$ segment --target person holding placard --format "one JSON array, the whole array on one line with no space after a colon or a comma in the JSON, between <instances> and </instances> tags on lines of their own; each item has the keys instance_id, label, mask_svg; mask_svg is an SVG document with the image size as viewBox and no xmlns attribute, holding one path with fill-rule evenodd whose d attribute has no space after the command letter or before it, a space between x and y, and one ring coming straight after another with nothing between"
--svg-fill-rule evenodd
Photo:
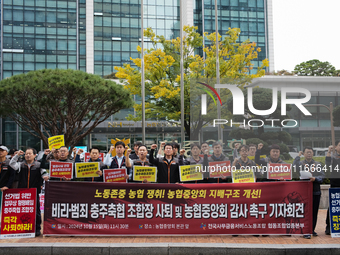
<instances>
[{"instance_id":1,"label":"person holding placard","mask_svg":"<svg viewBox=\"0 0 340 255\"><path fill-rule=\"evenodd\" d=\"M315 226L316 228L319 206L320 202L321 194L320 184L322 183L324 178L324 174L322 170L320 162L314 161L313 156L313 147L305 147L303 151L304 152L300 151L298 156L294 159L293 166L295 170L301 174L300 179L303 180L310 180L313 184L313 236L319 236L315 231ZM308 239L312 238L310 234L304 236L304 238ZM305 159L300 162L300 157L304 155ZM305 174L305 176L302 175Z\"/></svg>"},{"instance_id":2,"label":"person holding placard","mask_svg":"<svg viewBox=\"0 0 340 255\"><path fill-rule=\"evenodd\" d=\"M113 158L109 168L112 169L119 168L126 168L128 173L125 177L125 179L132 180L132 172L131 167L132 167L129 156L131 152L131 149L127 149L129 148L121 141L119 141L115 144L116 156L114 157ZM124 151L127 150L126 157L124 155Z\"/></svg>"},{"instance_id":3,"label":"person holding placard","mask_svg":"<svg viewBox=\"0 0 340 255\"><path fill-rule=\"evenodd\" d=\"M84 181L88 181L95 182L93 181L99 182L103 182L103 170L108 168L107 165L104 164L99 157L100 155L100 149L96 147L92 147L90 150L90 159L86 162L99 162L100 164L100 170L99 170L95 173L99 175L98 177L88 177L84 178ZM75 163L77 163L81 162L80 156L83 152L83 150L81 149L79 149L75 158Z\"/></svg>"},{"instance_id":4,"label":"person holding placard","mask_svg":"<svg viewBox=\"0 0 340 255\"><path fill-rule=\"evenodd\" d=\"M184 157L185 150L183 148L180 152L180 154L178 158L178 162L180 166L185 165L193 165L202 164L203 166L203 158L199 156L201 151L200 145L198 143L194 143L190 145L191 150L190 153L191 156L186 159ZM200 180L196 181L189 181L185 183L198 183L202 181Z\"/></svg>"},{"instance_id":5,"label":"person holding placard","mask_svg":"<svg viewBox=\"0 0 340 255\"><path fill-rule=\"evenodd\" d=\"M147 157L148 151L146 145L141 144L136 151L138 158L133 160L132 165L135 166L152 166L154 165L150 163L148 158ZM143 183L148 183L147 179L145 179L144 178Z\"/></svg>"},{"instance_id":6,"label":"person holding placard","mask_svg":"<svg viewBox=\"0 0 340 255\"><path fill-rule=\"evenodd\" d=\"M209 162L214 162L229 161L229 158L222 153L222 149L223 147L221 142L214 142L212 146L213 148L213 155L209 157L208 156L208 150L204 151L204 155L203 166L206 170L204 173L204 177L203 182L213 183L220 182L226 182L231 179L229 178L224 176L223 177L221 172L221 178L210 178L210 171Z\"/></svg>"},{"instance_id":7,"label":"person holding placard","mask_svg":"<svg viewBox=\"0 0 340 255\"><path fill-rule=\"evenodd\" d=\"M154 152L157 147L156 143L152 145L149 157L149 161L155 166L157 166L157 177L158 183L178 183L180 180L178 159L174 158L173 151L173 144L169 143L167 143L164 147L164 157L160 158L154 158Z\"/></svg>"},{"instance_id":8,"label":"person holding placard","mask_svg":"<svg viewBox=\"0 0 340 255\"><path fill-rule=\"evenodd\" d=\"M249 148L247 145L241 145L238 149L239 154L240 152L240 157L235 159L234 160L232 166L236 167L236 169L242 169L246 171L252 171L255 173L255 177L260 177L258 173L256 163L248 158Z\"/></svg>"},{"instance_id":9,"label":"person holding placard","mask_svg":"<svg viewBox=\"0 0 340 255\"><path fill-rule=\"evenodd\" d=\"M36 213L36 231L35 235L37 236L41 235L41 216L39 199L39 195L41 191L41 187L44 179L46 182L49 178L47 172L41 167L41 163L35 160L37 152L34 148L28 148L25 153L22 150L18 151L16 155L12 158L10 162L10 166L16 171L18 171L19 179L18 188L37 188ZM23 162L17 162L20 155L22 155L25 154L25 159ZM47 155L47 152L44 153Z\"/></svg>"},{"instance_id":10,"label":"person holding placard","mask_svg":"<svg viewBox=\"0 0 340 255\"><path fill-rule=\"evenodd\" d=\"M59 148L59 159L53 161L60 162L74 163L74 161L70 159L69 158L69 151L67 147L65 146L63 146ZM45 169L50 169L50 167L49 163L46 158L50 151L51 150L47 149L44 152L44 154L41 161L41 167ZM63 176L62 178L49 178L52 180L59 180L70 181L71 179L72 178L67 178ZM73 180L75 180L75 173L73 173Z\"/></svg>"},{"instance_id":11,"label":"person holding placard","mask_svg":"<svg viewBox=\"0 0 340 255\"><path fill-rule=\"evenodd\" d=\"M255 155L255 163L261 166L267 166L269 162L270 163L282 164L286 164L280 157L280 148L278 145L274 144L270 146L270 156L263 159L260 158L261 154L261 151L263 147L263 143L259 143ZM273 180L267 179L266 177L265 177L260 180L262 181L275 181ZM279 180L283 180L282 178Z\"/></svg>"}]
</instances>

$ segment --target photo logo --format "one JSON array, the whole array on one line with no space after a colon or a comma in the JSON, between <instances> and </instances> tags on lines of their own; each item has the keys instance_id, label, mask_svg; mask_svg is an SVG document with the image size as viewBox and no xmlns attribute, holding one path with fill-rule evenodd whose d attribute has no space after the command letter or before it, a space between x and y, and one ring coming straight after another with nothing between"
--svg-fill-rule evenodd
<instances>
[{"instance_id":1,"label":"photo logo","mask_svg":"<svg viewBox=\"0 0 340 255\"><path fill-rule=\"evenodd\" d=\"M201 97L201 105L202 115L206 115L207 113L207 98L207 94L212 98L216 107L217 105L217 103L214 97L210 91L204 88L197 87L205 92L208 93L206 94L202 94ZM198 82L199 84L203 85L211 90L216 95L219 100L221 106L222 106L222 102L220 97L216 90L214 88L207 84L206 83Z\"/></svg>"}]
</instances>

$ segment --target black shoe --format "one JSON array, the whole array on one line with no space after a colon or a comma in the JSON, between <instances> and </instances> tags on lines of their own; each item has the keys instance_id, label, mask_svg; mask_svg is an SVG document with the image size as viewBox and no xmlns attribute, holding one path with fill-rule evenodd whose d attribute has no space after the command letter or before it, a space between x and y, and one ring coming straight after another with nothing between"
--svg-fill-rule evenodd
<instances>
[{"instance_id":1,"label":"black shoe","mask_svg":"<svg viewBox=\"0 0 340 255\"><path fill-rule=\"evenodd\" d=\"M319 235L317 233L313 231L313 236L315 237Z\"/></svg>"},{"instance_id":2,"label":"black shoe","mask_svg":"<svg viewBox=\"0 0 340 255\"><path fill-rule=\"evenodd\" d=\"M41 235L41 232L39 231L35 233L35 237L37 237Z\"/></svg>"},{"instance_id":3,"label":"black shoe","mask_svg":"<svg viewBox=\"0 0 340 255\"><path fill-rule=\"evenodd\" d=\"M262 237L268 237L270 235L262 235Z\"/></svg>"},{"instance_id":4,"label":"black shoe","mask_svg":"<svg viewBox=\"0 0 340 255\"><path fill-rule=\"evenodd\" d=\"M309 234L305 235L302 236L306 239L311 239L311 235Z\"/></svg>"},{"instance_id":5,"label":"black shoe","mask_svg":"<svg viewBox=\"0 0 340 255\"><path fill-rule=\"evenodd\" d=\"M259 237L259 235L252 235L255 237Z\"/></svg>"},{"instance_id":6,"label":"black shoe","mask_svg":"<svg viewBox=\"0 0 340 255\"><path fill-rule=\"evenodd\" d=\"M238 235L232 235L232 237L238 237Z\"/></svg>"}]
</instances>

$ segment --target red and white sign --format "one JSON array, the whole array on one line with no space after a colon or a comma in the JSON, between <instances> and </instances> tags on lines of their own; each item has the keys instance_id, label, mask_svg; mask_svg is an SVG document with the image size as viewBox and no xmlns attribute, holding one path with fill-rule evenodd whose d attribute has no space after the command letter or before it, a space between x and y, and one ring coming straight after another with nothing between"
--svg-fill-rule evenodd
<instances>
[{"instance_id":1,"label":"red and white sign","mask_svg":"<svg viewBox=\"0 0 340 255\"><path fill-rule=\"evenodd\" d=\"M50 177L63 178L61 177L71 178L72 180L73 176L73 163L71 162L64 162L50 161Z\"/></svg>"},{"instance_id":2,"label":"red and white sign","mask_svg":"<svg viewBox=\"0 0 340 255\"><path fill-rule=\"evenodd\" d=\"M276 179L276 180L280 179L291 180L292 178L292 169L291 164L270 163L269 163L268 165L267 172L267 179Z\"/></svg>"},{"instance_id":3,"label":"red and white sign","mask_svg":"<svg viewBox=\"0 0 340 255\"><path fill-rule=\"evenodd\" d=\"M90 153L86 152L84 156L85 158L84 157L84 162L88 162L90 159ZM104 159L104 153L100 153L99 156L99 158L103 163Z\"/></svg>"},{"instance_id":4,"label":"red and white sign","mask_svg":"<svg viewBox=\"0 0 340 255\"><path fill-rule=\"evenodd\" d=\"M218 161L214 162L209 162L209 174L210 178L218 178L231 176L231 165L230 161Z\"/></svg>"},{"instance_id":5,"label":"red and white sign","mask_svg":"<svg viewBox=\"0 0 340 255\"><path fill-rule=\"evenodd\" d=\"M1 218L1 228L0 239L19 238L28 238L35 237L36 209L37 198L36 192L36 188L32 188L28 189L8 189L3 191L2 195Z\"/></svg>"},{"instance_id":6,"label":"red and white sign","mask_svg":"<svg viewBox=\"0 0 340 255\"><path fill-rule=\"evenodd\" d=\"M122 182L127 183L127 181L125 178L126 174L127 176L126 169L124 168L122 169L104 169L103 172L103 176L104 182Z\"/></svg>"}]
</instances>

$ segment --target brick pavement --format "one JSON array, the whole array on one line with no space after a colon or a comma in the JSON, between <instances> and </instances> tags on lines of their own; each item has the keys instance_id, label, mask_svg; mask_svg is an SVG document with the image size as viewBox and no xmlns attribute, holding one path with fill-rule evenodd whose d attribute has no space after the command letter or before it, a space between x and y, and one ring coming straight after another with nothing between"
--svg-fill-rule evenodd
<instances>
[{"instance_id":1,"label":"brick pavement","mask_svg":"<svg viewBox=\"0 0 340 255\"><path fill-rule=\"evenodd\" d=\"M316 231L319 235L318 237L313 237L310 239L305 239L301 236L290 236L292 237L278 235L265 237L255 237L251 235L241 235L237 237L233 237L230 235L212 235L204 236L200 235L196 236L121 236L99 237L53 237L41 236L36 238L0 240L0 243L228 243L228 244L232 243L236 244L240 243L257 244L340 244L340 238L331 238L330 236L326 236L324 232L326 215L327 210L321 209L319 212L318 221Z\"/></svg>"}]
</instances>

